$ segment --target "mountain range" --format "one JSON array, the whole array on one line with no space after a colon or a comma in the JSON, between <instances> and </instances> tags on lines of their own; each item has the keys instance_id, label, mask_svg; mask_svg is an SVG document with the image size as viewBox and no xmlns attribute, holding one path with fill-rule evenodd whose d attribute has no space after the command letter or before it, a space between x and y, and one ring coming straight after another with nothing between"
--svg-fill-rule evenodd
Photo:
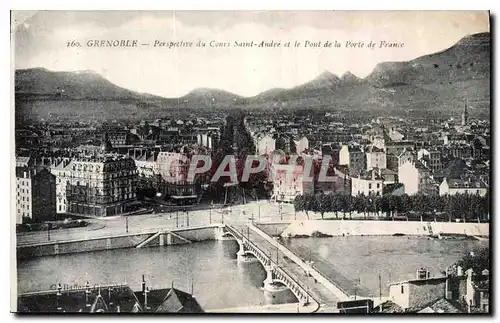
<instances>
[{"instance_id":1,"label":"mountain range","mask_svg":"<svg viewBox=\"0 0 500 323\"><path fill-rule=\"evenodd\" d=\"M145 93L138 93L115 85L94 71L64 72L55 72L40 68L16 70L15 81L16 116L45 117L50 114L55 115L73 116L78 118L97 117L112 118L122 116L144 117L172 109L199 109L243 107L247 109L264 108L270 109L276 107L290 109L318 107L325 109L375 111L392 114L402 113L409 110L430 111L438 109L449 113L462 109L464 100L468 100L471 113L489 113L490 104L490 33L479 33L462 38L453 46L443 51L419 57L409 61L379 63L369 75L362 79L347 71L340 77L326 70L313 80L290 89L276 88L263 92L253 97L243 97L223 90L202 88L194 90L179 98L165 98Z\"/></svg>"}]
</instances>

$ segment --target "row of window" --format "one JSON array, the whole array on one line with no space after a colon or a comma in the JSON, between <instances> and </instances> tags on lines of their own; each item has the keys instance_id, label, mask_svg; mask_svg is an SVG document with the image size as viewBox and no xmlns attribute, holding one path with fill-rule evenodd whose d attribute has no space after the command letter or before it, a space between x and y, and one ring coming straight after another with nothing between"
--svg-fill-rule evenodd
<instances>
[{"instance_id":1,"label":"row of window","mask_svg":"<svg viewBox=\"0 0 500 323\"><path fill-rule=\"evenodd\" d=\"M29 204L21 204L18 200L18 206L20 203L20 207L23 209L25 209L29 210L30 208ZM18 209L18 213L20 213L20 209Z\"/></svg>"}]
</instances>

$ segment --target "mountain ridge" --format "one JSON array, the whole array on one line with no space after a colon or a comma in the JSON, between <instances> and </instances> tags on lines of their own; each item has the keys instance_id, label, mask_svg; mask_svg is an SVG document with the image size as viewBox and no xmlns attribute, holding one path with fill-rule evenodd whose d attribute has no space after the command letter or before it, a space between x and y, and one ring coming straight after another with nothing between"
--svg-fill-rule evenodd
<instances>
[{"instance_id":1,"label":"mountain ridge","mask_svg":"<svg viewBox=\"0 0 500 323\"><path fill-rule=\"evenodd\" d=\"M348 71L340 76L326 70L308 82L289 88L273 88L250 97L245 97L221 89L205 88L196 88L177 98L167 98L146 93L139 93L116 85L94 71L57 72L42 68L20 69L15 72L15 82L16 100L26 101L47 100L92 100L125 101L136 105L142 109L153 107L164 109L175 107L216 107L244 106L248 108L284 107L295 108L303 106L333 107L340 106L346 108L377 109L387 111L406 108L429 109L436 105L452 109L455 101L461 101L465 97L478 101L489 101L490 55L490 33L480 33L465 36L452 46L442 51L421 56L408 61L392 62L382 62L376 65L370 74L364 78L360 78Z\"/></svg>"}]
</instances>

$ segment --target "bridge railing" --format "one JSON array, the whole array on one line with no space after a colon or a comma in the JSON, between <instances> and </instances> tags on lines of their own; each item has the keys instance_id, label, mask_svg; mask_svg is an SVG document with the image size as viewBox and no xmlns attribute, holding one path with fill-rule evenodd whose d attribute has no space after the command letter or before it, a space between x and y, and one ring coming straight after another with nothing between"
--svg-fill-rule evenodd
<instances>
[{"instance_id":1,"label":"bridge railing","mask_svg":"<svg viewBox=\"0 0 500 323\"><path fill-rule=\"evenodd\" d=\"M272 264L275 270L284 277L288 281L287 283L295 285L294 287L299 290L300 290L304 297L309 297L307 298L313 299L307 290L294 278L289 274L281 267L279 266L277 262L272 259L266 252L261 249L247 237L245 237L243 233L239 231L228 225L225 225L226 229L232 233L236 237L242 240L244 244L246 244L247 248L251 249L256 255L260 256L262 262Z\"/></svg>"}]
</instances>

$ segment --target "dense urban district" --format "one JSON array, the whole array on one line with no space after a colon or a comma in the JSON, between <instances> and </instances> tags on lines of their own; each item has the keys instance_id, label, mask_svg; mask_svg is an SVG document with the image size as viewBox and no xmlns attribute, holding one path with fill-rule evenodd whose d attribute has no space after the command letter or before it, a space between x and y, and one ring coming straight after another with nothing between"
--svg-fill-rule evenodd
<instances>
[{"instance_id":1,"label":"dense urban district","mask_svg":"<svg viewBox=\"0 0 500 323\"><path fill-rule=\"evenodd\" d=\"M52 95L28 93L21 81L41 73L46 77L53 72L35 69L16 72L16 149L14 210L18 234L18 247L88 238L103 223L107 234L139 233L139 228L176 230L181 220L183 228L195 225L226 225L224 233L237 239L242 254L251 253L264 264L269 276L289 287L305 309L314 297L320 309L329 302L326 291L303 288L293 282L302 270L277 266L278 261L295 259L279 240L265 240L265 222L291 225L322 222L312 234L286 229L280 238L307 236L324 239L355 234L348 231L328 232L327 226L336 225L346 228L352 223L372 223L370 227L419 226L418 235L441 240L471 239L488 240L490 214L491 128L488 103L474 95L449 101L445 110L438 105L417 109L423 102L408 103L397 110L372 109L366 110L325 103L320 97L310 101L294 98L294 108L289 108L278 92L256 108L246 109L241 99L234 99L234 107L218 106L218 99L222 94L208 89L200 90L182 101L178 107L161 111L154 116L124 117L116 103L110 106L113 116L104 117L94 112L102 101L98 95L91 113L67 109L80 99L92 106L91 100L66 97L71 91L62 85ZM465 258L451 263L443 276L433 277L425 270L417 271L417 278L390 284L389 296L377 298L379 303L361 302L349 291L353 284L342 284L329 277L337 293L336 311L401 312L447 313L489 312L489 250L487 244L478 251L463 250ZM169 311L185 301L184 308L202 309L188 294L173 287L158 291L153 307L153 291L144 288L136 293L127 286L91 288L87 285L74 292L73 299L80 299L85 311ZM45 304L55 311L81 311L76 304L64 309L60 287L47 297L25 295L20 298L24 311L42 311ZM327 72L311 83L315 86L331 86L337 82L353 83L364 82L351 74L339 78ZM97 74L87 71L64 74L71 87L93 84ZM242 180L246 162L253 156L261 156L266 162L264 168ZM188 175L194 156L210 157L210 168L193 176ZM215 176L228 155L234 161L237 181L231 175ZM259 250L278 242L275 260ZM249 221L248 228L256 240L249 239L250 233L240 234L237 227ZM449 60L457 75L469 67ZM408 235L406 229L396 229L388 235ZM293 264L302 268L309 265L298 258ZM333 180L321 181L321 172L325 172ZM134 105L136 101L124 99L123 106ZM121 298L128 300L121 307L116 305ZM306 87L299 95L308 95L310 88ZM157 215L166 215L164 222L159 222ZM148 103L136 109L148 109ZM435 62L431 69L441 68ZM480 34L481 45L486 36Z\"/></svg>"}]
</instances>

